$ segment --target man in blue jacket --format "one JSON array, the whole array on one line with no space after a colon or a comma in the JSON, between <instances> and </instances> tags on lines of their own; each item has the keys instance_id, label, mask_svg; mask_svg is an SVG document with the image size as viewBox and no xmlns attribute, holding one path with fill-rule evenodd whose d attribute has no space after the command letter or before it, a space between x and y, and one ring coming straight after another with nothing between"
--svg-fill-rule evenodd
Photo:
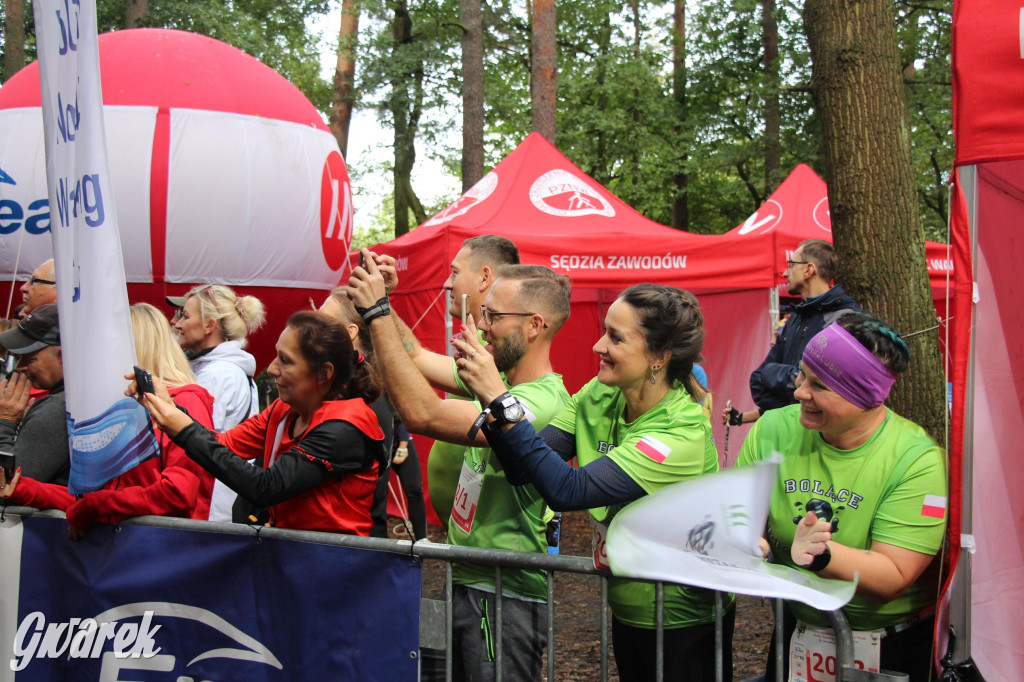
<instances>
[{"instance_id":1,"label":"man in blue jacket","mask_svg":"<svg viewBox=\"0 0 1024 682\"><path fill-rule=\"evenodd\" d=\"M801 242L784 270L790 295L799 295L803 300L799 303L763 362L750 376L751 395L758 409L747 413L726 409L722 414L732 425L755 420L767 410L782 407L797 402L793 396L801 358L807 342L826 326L848 312L861 310L860 306L846 294L841 286L831 284L836 271L837 261L833 246L825 240L814 239Z\"/></svg>"}]
</instances>

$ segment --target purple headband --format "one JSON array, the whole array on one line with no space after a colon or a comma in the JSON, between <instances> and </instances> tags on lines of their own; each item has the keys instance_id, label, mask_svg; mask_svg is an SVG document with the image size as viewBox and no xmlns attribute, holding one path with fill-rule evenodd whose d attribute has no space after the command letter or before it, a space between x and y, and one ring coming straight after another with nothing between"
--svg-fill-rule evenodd
<instances>
[{"instance_id":1,"label":"purple headband","mask_svg":"<svg viewBox=\"0 0 1024 682\"><path fill-rule=\"evenodd\" d=\"M806 366L830 388L859 408L868 409L880 406L888 396L897 374L889 369L846 330L837 323L832 323L812 338L805 348L802 359Z\"/></svg>"}]
</instances>

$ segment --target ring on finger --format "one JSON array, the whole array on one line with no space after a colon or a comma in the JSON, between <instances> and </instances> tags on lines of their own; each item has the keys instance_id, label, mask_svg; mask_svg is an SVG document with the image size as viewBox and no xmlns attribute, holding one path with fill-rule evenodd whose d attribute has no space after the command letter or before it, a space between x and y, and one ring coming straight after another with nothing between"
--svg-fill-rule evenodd
<instances>
[{"instance_id":1,"label":"ring on finger","mask_svg":"<svg viewBox=\"0 0 1024 682\"><path fill-rule=\"evenodd\" d=\"M469 357L471 360L474 359L477 353L476 351L472 351Z\"/></svg>"}]
</instances>

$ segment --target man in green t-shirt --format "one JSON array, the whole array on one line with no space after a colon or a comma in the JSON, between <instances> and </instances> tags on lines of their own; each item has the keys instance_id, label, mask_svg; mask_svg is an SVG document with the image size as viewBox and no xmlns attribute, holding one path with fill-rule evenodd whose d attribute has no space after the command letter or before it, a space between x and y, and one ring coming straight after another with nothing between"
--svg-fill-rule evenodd
<instances>
[{"instance_id":1,"label":"man in green t-shirt","mask_svg":"<svg viewBox=\"0 0 1024 682\"><path fill-rule=\"evenodd\" d=\"M497 269L504 265L516 265L520 262L517 248L511 240L495 235L479 235L465 240L451 263L451 273L442 288L451 296L449 315L456 329L463 315L471 316L479 329L481 308L495 280ZM447 526L462 465L465 448L464 444L435 440L427 459L428 494L432 505L442 524ZM397 315L392 315L406 349L419 370L435 388L448 391L453 371L452 357L424 349L408 326Z\"/></svg>"},{"instance_id":2,"label":"man in green t-shirt","mask_svg":"<svg viewBox=\"0 0 1024 682\"><path fill-rule=\"evenodd\" d=\"M474 402L439 398L403 347L401 335L392 322L382 275L371 253L365 252L366 267L354 270L348 292L370 329L378 365L394 407L410 431L465 446L449 528L448 542L461 546L519 551L546 552L544 501L532 485L512 487L477 426L480 407ZM560 377L551 370L550 349L554 336L570 314L570 280L542 266L507 265L500 268L481 311L481 330L498 369L504 373L510 393L518 398L524 412L509 416L510 420L528 419L538 431L545 426L569 399ZM489 680L494 678L495 641L494 636L494 569L483 566L456 562L453 566L453 657L457 679ZM539 680L545 639L544 614L546 583L543 571L508 569L502 570L503 677L512 680ZM465 393L449 360L449 390ZM487 407L493 412L501 408L496 401Z\"/></svg>"}]
</instances>

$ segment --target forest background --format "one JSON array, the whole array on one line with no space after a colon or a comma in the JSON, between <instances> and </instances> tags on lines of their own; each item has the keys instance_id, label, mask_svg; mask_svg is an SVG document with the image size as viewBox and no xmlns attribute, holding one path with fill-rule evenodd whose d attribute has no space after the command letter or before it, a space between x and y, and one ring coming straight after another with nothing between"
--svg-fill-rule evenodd
<instances>
[{"instance_id":1,"label":"forest background","mask_svg":"<svg viewBox=\"0 0 1024 682\"><path fill-rule=\"evenodd\" d=\"M100 32L144 26L182 29L220 39L253 55L297 85L326 117L346 158L351 134L374 137L352 141L390 149L384 162L349 167L361 206L355 245L370 245L403 234L455 199L534 130L540 132L578 166L649 219L686 231L717 234L736 226L760 206L797 163L807 163L828 181L834 242L841 261L837 279L861 305L908 333L914 362L908 376L897 383L889 404L944 442L947 421L944 372L937 339L945 320L936 321L925 267L924 239L947 242L948 181L953 155L950 59L951 0L486 0L96 0ZM0 83L36 57L31 1L3 0ZM423 189L438 183L414 172L427 159L455 181L450 192L427 197ZM378 126L352 128L353 111L374 112ZM321 65L326 51L337 67L328 79ZM338 17L336 27L324 29L326 16Z\"/></svg>"}]
</instances>

